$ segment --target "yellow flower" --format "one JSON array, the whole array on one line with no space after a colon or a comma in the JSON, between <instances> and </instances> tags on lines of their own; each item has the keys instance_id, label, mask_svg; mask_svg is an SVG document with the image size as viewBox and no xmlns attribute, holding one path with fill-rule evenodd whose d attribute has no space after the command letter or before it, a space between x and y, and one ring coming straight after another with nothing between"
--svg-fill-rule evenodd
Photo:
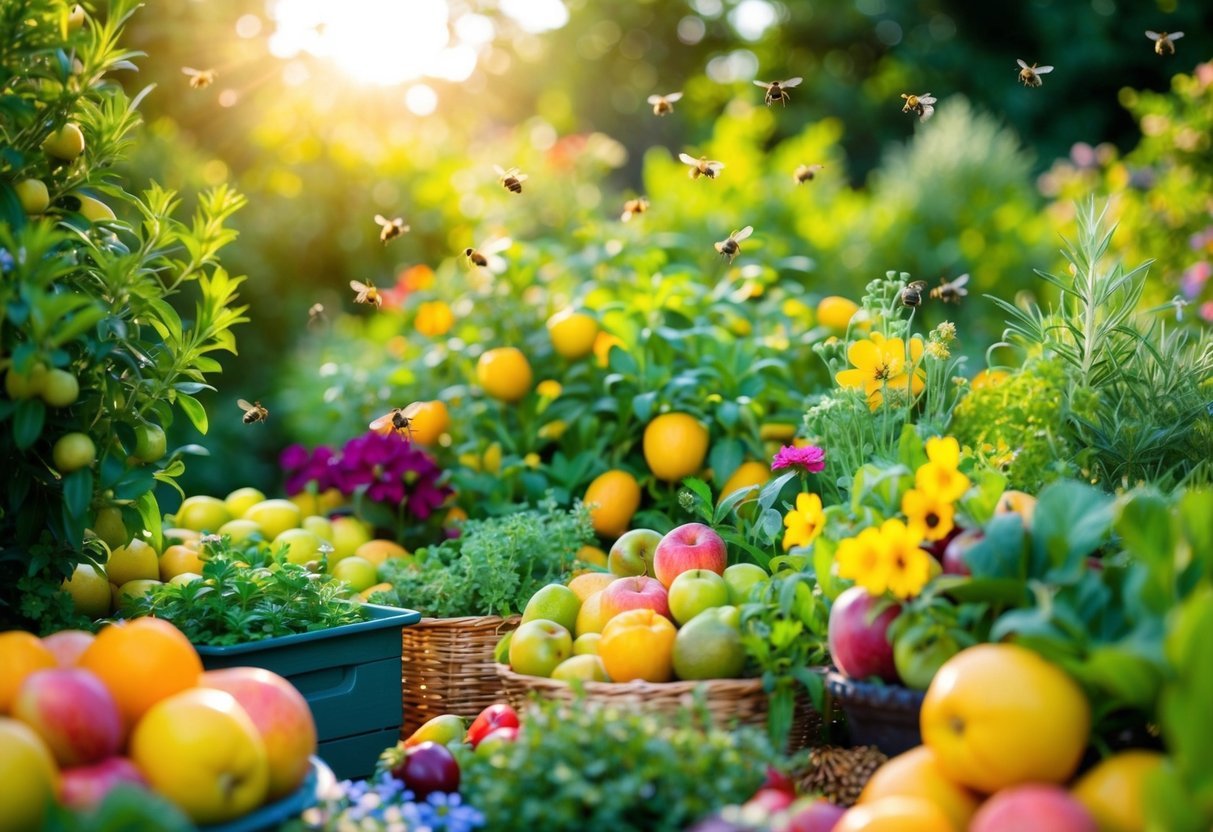
<instances>
[{"instance_id":1,"label":"yellow flower","mask_svg":"<svg viewBox=\"0 0 1213 832\"><path fill-rule=\"evenodd\" d=\"M811 493L800 493L797 498L795 508L787 513L784 518L785 532L783 538L783 547L786 551L794 546L809 546L820 534L824 524L823 506L819 495Z\"/></svg>"},{"instance_id":2,"label":"yellow flower","mask_svg":"<svg viewBox=\"0 0 1213 832\"><path fill-rule=\"evenodd\" d=\"M561 420L556 420L547 423L539 428L538 433L539 438L547 440L559 440L567 428L567 424Z\"/></svg>"},{"instance_id":3,"label":"yellow flower","mask_svg":"<svg viewBox=\"0 0 1213 832\"><path fill-rule=\"evenodd\" d=\"M500 472L503 453L500 443L494 442L488 446L483 455L481 461L481 470L487 473L496 474Z\"/></svg>"},{"instance_id":4,"label":"yellow flower","mask_svg":"<svg viewBox=\"0 0 1213 832\"><path fill-rule=\"evenodd\" d=\"M919 467L916 473L915 482L916 488L934 499L949 503L955 502L969 489L971 482L968 477L958 471L960 452L959 445L955 437L936 437L926 441L926 450L929 462Z\"/></svg>"},{"instance_id":5,"label":"yellow flower","mask_svg":"<svg viewBox=\"0 0 1213 832\"><path fill-rule=\"evenodd\" d=\"M884 539L876 529L868 528L855 537L845 539L840 543L836 553L836 559L839 577L852 580L873 595L883 594L888 585L890 561Z\"/></svg>"},{"instance_id":6,"label":"yellow flower","mask_svg":"<svg viewBox=\"0 0 1213 832\"><path fill-rule=\"evenodd\" d=\"M996 387L1008 378L1009 374L1005 371L1001 370L996 370L986 369L979 372L972 380L972 389L976 390L980 389Z\"/></svg>"},{"instance_id":7,"label":"yellow flower","mask_svg":"<svg viewBox=\"0 0 1213 832\"><path fill-rule=\"evenodd\" d=\"M918 594L931 578L931 559L927 552L920 547L923 537L921 529L912 524L908 526L898 519L884 521L880 530L880 535L886 548L887 590L899 598L906 599Z\"/></svg>"},{"instance_id":8,"label":"yellow flower","mask_svg":"<svg viewBox=\"0 0 1213 832\"><path fill-rule=\"evenodd\" d=\"M444 301L430 301L419 305L414 326L417 332L428 337L439 337L446 334L454 324L454 316L452 310Z\"/></svg>"},{"instance_id":9,"label":"yellow flower","mask_svg":"<svg viewBox=\"0 0 1213 832\"><path fill-rule=\"evenodd\" d=\"M954 509L951 504L925 492L917 490L908 490L902 498L901 508L911 526L918 526L926 539L932 541L943 540L954 528Z\"/></svg>"},{"instance_id":10,"label":"yellow flower","mask_svg":"<svg viewBox=\"0 0 1213 832\"><path fill-rule=\"evenodd\" d=\"M868 398L870 407L874 410L882 404L884 388L908 390L916 396L925 387L925 373L919 365L924 351L923 341L916 337L911 339L908 358L911 366L907 366L907 354L905 342L899 338L887 339L878 332L873 332L868 338L852 342L846 354L853 368L839 372L836 376L837 381L842 387L863 390Z\"/></svg>"},{"instance_id":11,"label":"yellow flower","mask_svg":"<svg viewBox=\"0 0 1213 832\"><path fill-rule=\"evenodd\" d=\"M950 357L950 351L946 343L939 341L929 341L926 346L926 352L929 357L936 360L945 360Z\"/></svg>"},{"instance_id":12,"label":"yellow flower","mask_svg":"<svg viewBox=\"0 0 1213 832\"><path fill-rule=\"evenodd\" d=\"M536 469L540 464L541 460L539 454L533 452L525 455L523 461L527 468Z\"/></svg>"},{"instance_id":13,"label":"yellow flower","mask_svg":"<svg viewBox=\"0 0 1213 832\"><path fill-rule=\"evenodd\" d=\"M543 398L554 399L558 398L561 394L562 390L562 386L558 381L551 379L540 381L536 388L537 393Z\"/></svg>"}]
</instances>

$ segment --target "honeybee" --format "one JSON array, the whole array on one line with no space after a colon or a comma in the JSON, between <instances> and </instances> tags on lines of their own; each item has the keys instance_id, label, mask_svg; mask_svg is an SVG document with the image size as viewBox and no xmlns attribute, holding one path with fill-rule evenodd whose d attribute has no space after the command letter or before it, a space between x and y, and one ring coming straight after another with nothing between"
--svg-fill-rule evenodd
<instances>
[{"instance_id":1,"label":"honeybee","mask_svg":"<svg viewBox=\"0 0 1213 832\"><path fill-rule=\"evenodd\" d=\"M642 197L626 200L620 219L624 222L628 222L633 217L644 213L648 210L649 202L646 198Z\"/></svg>"},{"instance_id":2,"label":"honeybee","mask_svg":"<svg viewBox=\"0 0 1213 832\"><path fill-rule=\"evenodd\" d=\"M348 285L356 292L355 303L364 304L373 304L377 309L382 306L383 299L378 289L372 284L364 284L358 281L354 280Z\"/></svg>"},{"instance_id":3,"label":"honeybee","mask_svg":"<svg viewBox=\"0 0 1213 832\"><path fill-rule=\"evenodd\" d=\"M217 74L214 69L205 69L201 70L190 67L182 67L182 71L189 79L189 86L193 89L205 89L215 82Z\"/></svg>"},{"instance_id":4,"label":"honeybee","mask_svg":"<svg viewBox=\"0 0 1213 832\"><path fill-rule=\"evenodd\" d=\"M648 97L647 103L652 106L654 115L659 116L663 116L673 112L673 104L683 97L683 92L675 92L664 95L652 95Z\"/></svg>"},{"instance_id":5,"label":"honeybee","mask_svg":"<svg viewBox=\"0 0 1213 832\"><path fill-rule=\"evenodd\" d=\"M396 434L411 442L412 437L411 430L412 421L422 407L422 402L415 402L404 408L395 408L390 412L377 418L369 424L369 429L382 435Z\"/></svg>"},{"instance_id":6,"label":"honeybee","mask_svg":"<svg viewBox=\"0 0 1213 832\"><path fill-rule=\"evenodd\" d=\"M1145 34L1150 40L1154 41L1154 50L1159 56L1168 55L1175 55L1175 50L1174 41L1183 37L1183 31L1170 33L1164 32L1160 33L1149 30L1146 30Z\"/></svg>"},{"instance_id":7,"label":"honeybee","mask_svg":"<svg viewBox=\"0 0 1213 832\"><path fill-rule=\"evenodd\" d=\"M709 179L715 179L719 173L725 166L722 162L707 160L706 157L694 158L685 153L679 153L679 160L692 168L689 174L692 179L696 179L701 176L705 176Z\"/></svg>"},{"instance_id":8,"label":"honeybee","mask_svg":"<svg viewBox=\"0 0 1213 832\"><path fill-rule=\"evenodd\" d=\"M313 303L308 310L308 328L314 328L324 323L325 319L325 309L322 303Z\"/></svg>"},{"instance_id":9,"label":"honeybee","mask_svg":"<svg viewBox=\"0 0 1213 832\"><path fill-rule=\"evenodd\" d=\"M963 297L967 296L968 290L964 288L970 279L970 275L966 273L959 276L954 280L948 281L941 280L940 286L933 288L930 292L930 297L948 303L959 303Z\"/></svg>"},{"instance_id":10,"label":"honeybee","mask_svg":"<svg viewBox=\"0 0 1213 832\"><path fill-rule=\"evenodd\" d=\"M921 123L926 121L934 114L934 105L938 100L929 93L921 94L901 94L901 98L906 100L902 110L903 113L912 112L919 116Z\"/></svg>"},{"instance_id":11,"label":"honeybee","mask_svg":"<svg viewBox=\"0 0 1213 832\"><path fill-rule=\"evenodd\" d=\"M519 194L522 192L522 183L528 179L528 175L520 173L518 167L512 167L507 170L503 170L500 166L494 165L494 169L498 176L502 186L512 193Z\"/></svg>"},{"instance_id":12,"label":"honeybee","mask_svg":"<svg viewBox=\"0 0 1213 832\"><path fill-rule=\"evenodd\" d=\"M903 305L914 308L920 306L922 302L922 294L927 288L928 284L924 281L918 280L910 283L903 288L900 298Z\"/></svg>"},{"instance_id":13,"label":"honeybee","mask_svg":"<svg viewBox=\"0 0 1213 832\"><path fill-rule=\"evenodd\" d=\"M752 81L755 85L765 89L765 102L768 107L779 101L784 107L790 98L786 90L797 86L803 81L799 76L782 81L767 82L756 80Z\"/></svg>"},{"instance_id":14,"label":"honeybee","mask_svg":"<svg viewBox=\"0 0 1213 832\"><path fill-rule=\"evenodd\" d=\"M821 164L805 165L801 164L795 170L793 174L793 180L797 185L802 184L807 181L812 181L818 172L825 167Z\"/></svg>"},{"instance_id":15,"label":"honeybee","mask_svg":"<svg viewBox=\"0 0 1213 832\"><path fill-rule=\"evenodd\" d=\"M1027 87L1041 87L1042 81L1039 76L1053 71L1054 66L1038 66L1034 64L1030 67L1021 59L1017 59L1017 63L1020 68L1017 79Z\"/></svg>"},{"instance_id":16,"label":"honeybee","mask_svg":"<svg viewBox=\"0 0 1213 832\"><path fill-rule=\"evenodd\" d=\"M401 218L397 217L390 220L380 214L375 214L374 221L381 227L380 234L380 240L385 245L392 240L410 231L410 227Z\"/></svg>"},{"instance_id":17,"label":"honeybee","mask_svg":"<svg viewBox=\"0 0 1213 832\"><path fill-rule=\"evenodd\" d=\"M512 246L512 240L507 237L493 239L485 243L478 249L469 247L464 250L464 255L471 264L481 268L485 268L494 273L502 273L506 267L506 260L496 255Z\"/></svg>"},{"instance_id":18,"label":"honeybee","mask_svg":"<svg viewBox=\"0 0 1213 832\"><path fill-rule=\"evenodd\" d=\"M243 423L247 425L259 422L263 422L268 418L269 412L258 400L251 404L245 399L238 399L237 404L243 412Z\"/></svg>"},{"instance_id":19,"label":"honeybee","mask_svg":"<svg viewBox=\"0 0 1213 832\"><path fill-rule=\"evenodd\" d=\"M714 247L717 252L728 259L731 264L736 256L740 253L740 242L750 237L753 231L752 226L747 226L740 230L732 232L727 239L715 243Z\"/></svg>"}]
</instances>

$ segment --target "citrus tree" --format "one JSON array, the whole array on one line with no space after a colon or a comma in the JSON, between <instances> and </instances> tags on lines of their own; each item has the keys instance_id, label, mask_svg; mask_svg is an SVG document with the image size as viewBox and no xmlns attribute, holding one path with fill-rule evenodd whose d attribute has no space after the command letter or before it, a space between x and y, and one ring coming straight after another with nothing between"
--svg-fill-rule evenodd
<instances>
[{"instance_id":1,"label":"citrus tree","mask_svg":"<svg viewBox=\"0 0 1213 832\"><path fill-rule=\"evenodd\" d=\"M0 403L0 466L6 479L0 514L0 626L59 627L72 616L70 600L57 589L81 561L128 541L136 529L158 539L160 513L153 490L159 482L171 484L183 470L188 446L169 452L164 430L181 414L201 433L207 430L207 415L193 395L207 388L206 375L220 370L215 351L236 351L231 327L245 319L234 294L242 278L229 276L216 262L217 252L235 236L223 223L244 201L224 186L200 195L189 221L177 220L178 196L154 184L139 194L129 193L115 170L141 124L136 107L149 88L130 99L113 75L134 70L134 54L119 45L124 26L138 6L133 0L113 0L97 11L57 0L9 0L0 7L0 314L0 371L5 377Z\"/></svg>"}]
</instances>

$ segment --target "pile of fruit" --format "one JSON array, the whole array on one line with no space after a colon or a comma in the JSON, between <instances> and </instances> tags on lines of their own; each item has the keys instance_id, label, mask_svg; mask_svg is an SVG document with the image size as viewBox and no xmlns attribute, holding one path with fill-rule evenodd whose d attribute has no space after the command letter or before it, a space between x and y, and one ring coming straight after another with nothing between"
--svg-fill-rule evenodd
<instances>
[{"instance_id":1,"label":"pile of fruit","mask_svg":"<svg viewBox=\"0 0 1213 832\"><path fill-rule=\"evenodd\" d=\"M193 646L175 626L158 619L147 618L107 625L96 636L82 631L62 631L41 639L23 631L0 632L0 777L6 797L0 804L0 831L39 829L53 801L71 810L93 809L120 783L149 788L177 806L195 824L215 824L239 818L298 789L306 777L317 740L312 714L304 697L284 678L260 668L235 668L206 672Z\"/></svg>"},{"instance_id":2,"label":"pile of fruit","mask_svg":"<svg viewBox=\"0 0 1213 832\"><path fill-rule=\"evenodd\" d=\"M754 564L727 565L726 545L718 533L702 523L688 523L663 535L649 529L632 529L618 537L607 557L608 572L586 571L571 578L567 585L551 584L538 591L526 605L520 627L501 641L496 656L518 674L565 680L611 682L721 679L741 677L747 657L741 640L739 607L755 585L770 579L767 572Z\"/></svg>"}]
</instances>

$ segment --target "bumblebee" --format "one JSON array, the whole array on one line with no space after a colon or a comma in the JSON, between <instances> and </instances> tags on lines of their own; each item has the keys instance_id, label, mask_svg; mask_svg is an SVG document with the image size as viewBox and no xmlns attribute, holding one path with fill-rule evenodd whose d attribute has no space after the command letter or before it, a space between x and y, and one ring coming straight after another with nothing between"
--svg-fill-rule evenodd
<instances>
[{"instance_id":1,"label":"bumblebee","mask_svg":"<svg viewBox=\"0 0 1213 832\"><path fill-rule=\"evenodd\" d=\"M696 159L685 153L679 153L679 160L691 168L689 174L691 179L696 179L703 176L709 179L715 179L725 166L722 162L707 160L705 156Z\"/></svg>"},{"instance_id":2,"label":"bumblebee","mask_svg":"<svg viewBox=\"0 0 1213 832\"><path fill-rule=\"evenodd\" d=\"M1054 66L1038 66L1034 64L1030 67L1021 59L1017 59L1017 63L1019 67L1018 80L1028 87L1041 87L1042 81L1040 75L1047 74L1053 71Z\"/></svg>"},{"instance_id":3,"label":"bumblebee","mask_svg":"<svg viewBox=\"0 0 1213 832\"><path fill-rule=\"evenodd\" d=\"M934 105L938 100L929 93L921 94L901 94L901 98L904 99L903 113L913 113L919 116L921 123L926 121L934 114Z\"/></svg>"},{"instance_id":4,"label":"bumblebee","mask_svg":"<svg viewBox=\"0 0 1213 832\"><path fill-rule=\"evenodd\" d=\"M768 107L778 102L785 106L790 97L785 90L799 86L803 79L799 77L795 77L783 81L765 82L757 80L753 81L755 85L765 89L765 102Z\"/></svg>"},{"instance_id":5,"label":"bumblebee","mask_svg":"<svg viewBox=\"0 0 1213 832\"><path fill-rule=\"evenodd\" d=\"M923 297L923 293L927 288L928 283L920 280L911 282L904 287L901 293L900 299L903 305L912 308L916 308L921 305Z\"/></svg>"},{"instance_id":6,"label":"bumblebee","mask_svg":"<svg viewBox=\"0 0 1213 832\"><path fill-rule=\"evenodd\" d=\"M243 412L243 423L247 425L265 421L268 418L269 412L258 400L251 404L247 401L243 399L238 399L237 404Z\"/></svg>"},{"instance_id":7,"label":"bumblebee","mask_svg":"<svg viewBox=\"0 0 1213 832\"><path fill-rule=\"evenodd\" d=\"M182 71L189 79L189 86L193 89L204 89L212 85L216 81L217 74L214 69L207 69L201 70L190 67L183 67Z\"/></svg>"},{"instance_id":8,"label":"bumblebee","mask_svg":"<svg viewBox=\"0 0 1213 832\"><path fill-rule=\"evenodd\" d=\"M364 304L372 304L377 308L381 308L383 300L382 296L376 287L372 284L364 284L358 281L354 280L348 285L356 292L355 303Z\"/></svg>"},{"instance_id":9,"label":"bumblebee","mask_svg":"<svg viewBox=\"0 0 1213 832\"><path fill-rule=\"evenodd\" d=\"M793 174L793 181L798 185L814 179L819 171L823 169L824 165L820 164L806 165L801 164L797 167Z\"/></svg>"},{"instance_id":10,"label":"bumblebee","mask_svg":"<svg viewBox=\"0 0 1213 832\"><path fill-rule=\"evenodd\" d=\"M652 95L648 97L647 103L652 106L654 115L659 116L663 116L673 112L673 104L683 97L683 92L675 92L664 95Z\"/></svg>"},{"instance_id":11,"label":"bumblebee","mask_svg":"<svg viewBox=\"0 0 1213 832\"><path fill-rule=\"evenodd\" d=\"M1159 56L1170 55L1175 55L1175 50L1174 41L1183 38L1183 31L1170 33L1164 32L1160 33L1149 30L1144 33L1148 38L1154 42L1154 50Z\"/></svg>"},{"instance_id":12,"label":"bumblebee","mask_svg":"<svg viewBox=\"0 0 1213 832\"><path fill-rule=\"evenodd\" d=\"M732 232L725 240L714 243L715 250L728 260L731 264L736 256L740 253L740 243L752 235L753 230L751 226L747 226L740 230Z\"/></svg>"},{"instance_id":13,"label":"bumblebee","mask_svg":"<svg viewBox=\"0 0 1213 832\"><path fill-rule=\"evenodd\" d=\"M369 429L382 435L396 434L411 442L412 436L411 427L412 421L423 406L421 402L415 402L404 408L395 408L388 413L377 418L369 424Z\"/></svg>"},{"instance_id":14,"label":"bumblebee","mask_svg":"<svg viewBox=\"0 0 1213 832\"><path fill-rule=\"evenodd\" d=\"M628 222L633 217L645 213L649 206L648 200L643 197L638 197L626 201L620 217L621 221Z\"/></svg>"},{"instance_id":15,"label":"bumblebee","mask_svg":"<svg viewBox=\"0 0 1213 832\"><path fill-rule=\"evenodd\" d=\"M494 165L495 170L503 187L512 193L519 194L522 192L522 183L528 179L527 175L521 173L517 167L512 167L508 169L502 169L500 166Z\"/></svg>"},{"instance_id":16,"label":"bumblebee","mask_svg":"<svg viewBox=\"0 0 1213 832\"><path fill-rule=\"evenodd\" d=\"M404 223L400 217L389 219L377 213L374 218L375 222L380 226L380 240L385 245L394 239L410 231L410 226Z\"/></svg>"},{"instance_id":17,"label":"bumblebee","mask_svg":"<svg viewBox=\"0 0 1213 832\"><path fill-rule=\"evenodd\" d=\"M965 285L971 280L968 273L958 276L954 281L941 281L940 285L930 290L930 297L946 303L958 303L969 293Z\"/></svg>"}]
</instances>

